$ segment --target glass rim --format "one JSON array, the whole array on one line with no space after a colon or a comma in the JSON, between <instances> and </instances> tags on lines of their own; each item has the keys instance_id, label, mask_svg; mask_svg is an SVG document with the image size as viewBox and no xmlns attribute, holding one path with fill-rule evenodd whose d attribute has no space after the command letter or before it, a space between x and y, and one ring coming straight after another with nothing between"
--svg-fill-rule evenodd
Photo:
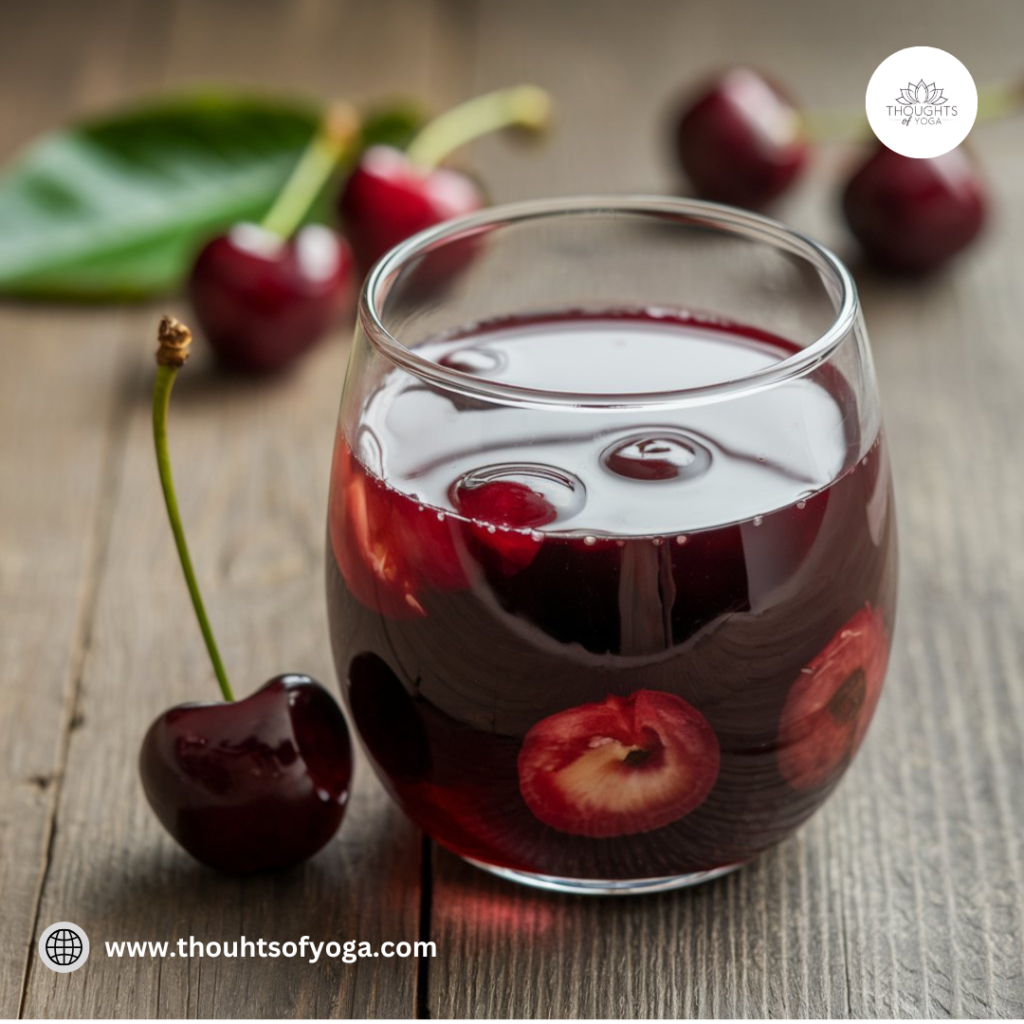
<instances>
[{"instance_id":1,"label":"glass rim","mask_svg":"<svg viewBox=\"0 0 1024 1024\"><path fill-rule=\"evenodd\" d=\"M572 407L580 409L663 409L703 403L722 397L756 391L807 374L827 361L852 331L860 309L856 285L847 267L832 251L809 236L774 219L734 207L700 200L651 195L592 194L502 204L446 221L415 234L386 253L370 270L359 296L358 323L372 345L389 361L426 382L460 394L530 407ZM790 356L741 376L704 385L649 392L601 393L547 389L499 381L438 364L401 343L385 326L381 307L402 267L435 246L493 228L542 219L582 215L672 217L773 246L805 260L820 273L823 285L837 307L831 323L816 339Z\"/></svg>"}]
</instances>

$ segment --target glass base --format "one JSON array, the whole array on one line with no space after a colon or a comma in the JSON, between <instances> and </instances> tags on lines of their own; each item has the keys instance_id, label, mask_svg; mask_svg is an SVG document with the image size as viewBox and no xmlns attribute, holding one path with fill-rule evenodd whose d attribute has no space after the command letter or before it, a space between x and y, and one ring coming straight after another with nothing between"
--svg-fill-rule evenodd
<instances>
[{"instance_id":1,"label":"glass base","mask_svg":"<svg viewBox=\"0 0 1024 1024\"><path fill-rule=\"evenodd\" d=\"M501 867L463 856L463 860L476 867L501 878L538 889L580 895L623 896L661 892L694 886L720 878L744 866L745 861L709 870L680 875L628 880L596 880L558 877Z\"/></svg>"}]
</instances>

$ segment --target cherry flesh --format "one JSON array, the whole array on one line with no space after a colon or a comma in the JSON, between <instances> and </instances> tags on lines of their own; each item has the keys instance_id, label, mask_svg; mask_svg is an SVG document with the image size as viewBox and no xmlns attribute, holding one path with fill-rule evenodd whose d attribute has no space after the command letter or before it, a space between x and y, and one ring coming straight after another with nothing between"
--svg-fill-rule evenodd
<instances>
[{"instance_id":1,"label":"cherry flesh","mask_svg":"<svg viewBox=\"0 0 1024 1024\"><path fill-rule=\"evenodd\" d=\"M852 617L833 637L822 652L805 667L791 688L780 718L777 759L780 772L793 789L802 790L815 788L832 780L846 765L860 746L879 698L887 667L889 647L888 634L880 612L867 606Z\"/></svg>"},{"instance_id":2,"label":"cherry flesh","mask_svg":"<svg viewBox=\"0 0 1024 1024\"><path fill-rule=\"evenodd\" d=\"M166 830L196 859L214 868L241 873L289 866L311 856L333 836L344 816L351 778L352 756L348 727L336 702L321 685L306 676L284 675L274 678L248 698L231 703L198 703L181 705L164 712L151 726L141 747L140 770L146 797Z\"/></svg>"},{"instance_id":3,"label":"cherry flesh","mask_svg":"<svg viewBox=\"0 0 1024 1024\"><path fill-rule=\"evenodd\" d=\"M760 208L779 196L799 177L808 160L809 151L798 109L778 86L749 68L740 67L729 70L712 80L701 94L678 115L674 135L675 153L680 167L701 197L748 208Z\"/></svg>"},{"instance_id":4,"label":"cherry flesh","mask_svg":"<svg viewBox=\"0 0 1024 1024\"><path fill-rule=\"evenodd\" d=\"M559 831L596 838L605 838L648 831L668 825L696 809L710 793L718 776L720 756L717 735L701 713L677 696L659 691L639 690L626 697L612 695L602 702L572 707L541 720L526 735L518 760L520 792L536 818Z\"/></svg>"},{"instance_id":5,"label":"cherry flesh","mask_svg":"<svg viewBox=\"0 0 1024 1024\"><path fill-rule=\"evenodd\" d=\"M415 165L399 150L384 146L373 146L364 152L341 192L338 204L338 211L346 236L351 244L360 273L365 274L381 256L408 237L451 218L481 209L486 203L478 185L466 175L445 168L421 169Z\"/></svg>"},{"instance_id":6,"label":"cherry flesh","mask_svg":"<svg viewBox=\"0 0 1024 1024\"><path fill-rule=\"evenodd\" d=\"M222 365L249 374L264 374L283 369L316 344L347 310L352 300L353 258L346 241L324 225L308 225L287 241L253 224L241 224L208 242L197 258L189 282L189 297L208 341Z\"/></svg>"},{"instance_id":7,"label":"cherry flesh","mask_svg":"<svg viewBox=\"0 0 1024 1024\"><path fill-rule=\"evenodd\" d=\"M879 144L848 181L841 201L845 219L869 259L881 268L906 273L921 273L936 269L968 245L979 232L985 221L987 204L985 188L976 165L966 150L960 147L938 157L919 159L903 156Z\"/></svg>"}]
</instances>

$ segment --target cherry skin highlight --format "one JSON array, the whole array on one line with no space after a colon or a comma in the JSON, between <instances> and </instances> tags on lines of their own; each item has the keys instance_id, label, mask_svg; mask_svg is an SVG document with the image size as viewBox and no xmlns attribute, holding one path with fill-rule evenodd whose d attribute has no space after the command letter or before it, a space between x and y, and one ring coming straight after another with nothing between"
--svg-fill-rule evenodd
<instances>
[{"instance_id":1,"label":"cherry skin highlight","mask_svg":"<svg viewBox=\"0 0 1024 1024\"><path fill-rule=\"evenodd\" d=\"M214 868L243 874L288 866L310 857L332 837L344 817L351 778L352 756L348 728L335 700L314 680L297 674L275 677L249 698L232 703L198 703L181 705L165 712L151 725L141 748L140 771L147 799L167 831L196 859Z\"/></svg>"},{"instance_id":2,"label":"cherry skin highlight","mask_svg":"<svg viewBox=\"0 0 1024 1024\"><path fill-rule=\"evenodd\" d=\"M962 146L938 157L923 159L907 158L879 144L848 181L842 197L842 208L847 223L870 261L883 269L906 273L921 273L934 270L965 248L980 232L986 219L987 203L985 187L975 162Z\"/></svg>"},{"instance_id":3,"label":"cherry skin highlight","mask_svg":"<svg viewBox=\"0 0 1024 1024\"><path fill-rule=\"evenodd\" d=\"M717 76L677 117L674 132L675 155L679 166L702 198L757 209L774 200L792 185L807 165L809 152L798 109L779 87L749 68L738 67Z\"/></svg>"},{"instance_id":4,"label":"cherry skin highlight","mask_svg":"<svg viewBox=\"0 0 1024 1024\"><path fill-rule=\"evenodd\" d=\"M425 170L417 167L398 149L375 145L366 151L349 177L339 198L338 211L346 236L351 243L360 273L365 274L381 256L408 237L451 218L476 211L485 205L484 197L475 182L464 174L444 168Z\"/></svg>"},{"instance_id":5,"label":"cherry skin highlight","mask_svg":"<svg viewBox=\"0 0 1024 1024\"><path fill-rule=\"evenodd\" d=\"M192 271L188 287L190 299L207 340L223 366L248 374L266 374L281 370L314 346L352 304L353 258L348 244L332 230L322 225L308 225L286 241L252 224L239 224L227 234L212 239L200 252Z\"/></svg>"}]
</instances>

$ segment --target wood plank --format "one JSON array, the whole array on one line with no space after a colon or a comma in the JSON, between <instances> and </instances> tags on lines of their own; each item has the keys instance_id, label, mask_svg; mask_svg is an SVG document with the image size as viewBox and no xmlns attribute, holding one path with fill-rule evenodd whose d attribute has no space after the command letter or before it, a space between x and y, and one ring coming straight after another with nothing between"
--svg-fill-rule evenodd
<instances>
[{"instance_id":1,"label":"wood plank","mask_svg":"<svg viewBox=\"0 0 1024 1024\"><path fill-rule=\"evenodd\" d=\"M887 692L864 749L836 796L803 831L740 874L691 892L603 903L526 893L474 871L442 851L436 855L433 932L441 954L429 973L430 1012L438 1016L1018 1016L1024 1002L1022 864L1024 793L1019 786L1024 735L1020 622L1024 619L1024 558L1009 538L1019 535L1024 499L1024 468L1006 453L1021 451L1020 387L1024 377L1024 351L1019 344L1021 258L1012 245L1024 229L1024 156L1018 124L978 129L974 138L996 192L1000 211L988 238L947 275L920 285L893 283L864 272L860 282L884 395L898 486L903 539L901 621ZM702 72L732 61L768 65L817 106L860 97L871 70L892 48L884 40L916 38L910 7L736 2L649 5L637 30L624 31L621 5L597 2L582 10L527 1L516 4L484 3L478 30L477 89L525 77L550 87L558 97L559 127L548 149L514 154L499 139L477 145L473 161L500 200L563 192L661 190L673 185L668 163L659 147L663 101ZM929 8L929 43L956 52L983 83L1016 72L1024 14L1019 6L995 0L969 9L950 2ZM834 210L835 183L855 154L843 146L826 148L802 190L781 204L778 215L852 253Z\"/></svg>"},{"instance_id":2,"label":"wood plank","mask_svg":"<svg viewBox=\"0 0 1024 1024\"><path fill-rule=\"evenodd\" d=\"M117 386L123 421L117 433L123 453L112 501L111 544L98 587L93 628L59 807L50 865L38 915L40 929L53 920L74 919L91 934L94 953L86 971L56 976L31 959L23 1012L30 1016L409 1016L415 1014L416 961L391 959L298 966L286 960L240 964L223 960L108 960L101 944L109 939L239 938L395 941L419 938L421 840L390 804L364 764L360 766L353 802L340 836L309 864L286 874L246 880L225 878L198 867L163 833L144 802L135 767L138 745L151 718L171 704L216 694L178 568L153 467L148 405L155 311L127 313L123 326L133 343L118 355ZM265 384L234 381L215 375L199 351L178 385L171 432L183 513L225 659L242 693L283 669L304 671L332 683L323 596L323 540L330 447L347 351L348 328L338 331L290 378ZM211 77L274 89L368 94L421 93L428 86L433 9L407 0L368 5L317 2L260 4L258 16L241 17L236 3L197 1L164 6L158 31L168 51L152 60L159 77L168 84ZM51 488L66 503L68 491Z\"/></svg>"},{"instance_id":3,"label":"wood plank","mask_svg":"<svg viewBox=\"0 0 1024 1024\"><path fill-rule=\"evenodd\" d=\"M55 796L64 762L66 736L71 725L71 700L78 681L83 646L89 634L90 610L98 565L103 556L107 498L117 468L117 446L111 435L122 335L110 314L4 311L0 316L5 343L0 361L0 431L4 438L0 494L0 673L0 888L6 910L0 917L0 1015L17 1015L25 969L30 956L37 902L46 864ZM33 352L29 360L20 353L27 347Z\"/></svg>"},{"instance_id":4,"label":"wood plank","mask_svg":"<svg viewBox=\"0 0 1024 1024\"><path fill-rule=\"evenodd\" d=\"M0 887L5 911L0 916L0 1017L18 1014L27 966L34 957L33 940L39 895L47 868L53 821L85 645L90 637L93 598L108 534L111 490L118 472L120 446L117 433L124 331L117 312L6 305L0 311L0 438L0 605L0 847ZM114 52L125 36L120 29L124 3L107 3L102 33L96 26L75 26L75 4L23 5L8 13L8 29L0 37L0 152L5 158L34 134L101 98L102 84L92 69L115 65Z\"/></svg>"}]
</instances>

